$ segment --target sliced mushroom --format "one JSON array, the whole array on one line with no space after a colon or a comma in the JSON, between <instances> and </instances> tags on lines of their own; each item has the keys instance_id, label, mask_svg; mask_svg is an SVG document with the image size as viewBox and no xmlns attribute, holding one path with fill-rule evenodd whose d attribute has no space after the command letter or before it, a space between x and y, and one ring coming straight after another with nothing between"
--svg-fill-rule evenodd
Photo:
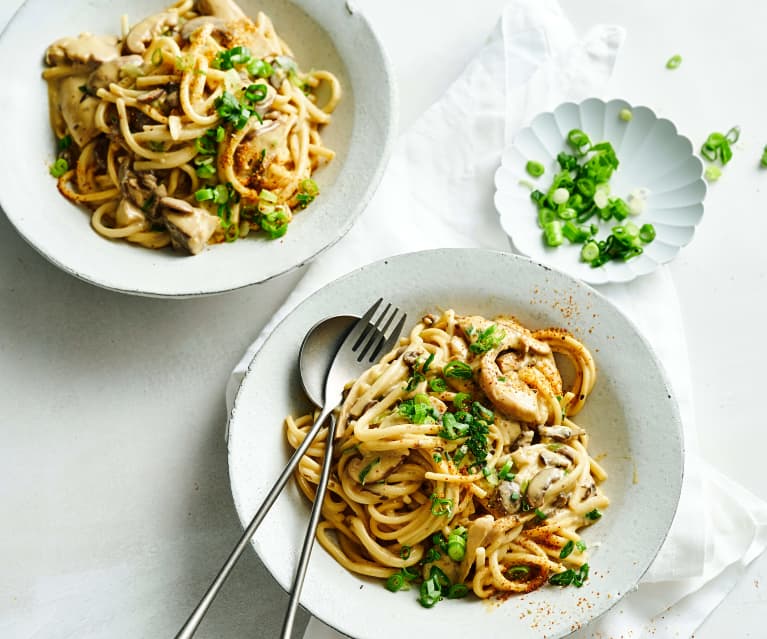
<instances>
[{"instance_id":1,"label":"sliced mushroom","mask_svg":"<svg viewBox=\"0 0 767 639\"><path fill-rule=\"evenodd\" d=\"M569 459L563 455L557 453L547 449L543 449L540 453L541 462L546 466L565 468L569 467L571 463Z\"/></svg>"},{"instance_id":2,"label":"sliced mushroom","mask_svg":"<svg viewBox=\"0 0 767 639\"><path fill-rule=\"evenodd\" d=\"M544 504L547 491L556 482L564 477L564 472L559 468L547 467L537 473L529 482L526 495L527 501L532 508L538 508Z\"/></svg>"},{"instance_id":3,"label":"sliced mushroom","mask_svg":"<svg viewBox=\"0 0 767 639\"><path fill-rule=\"evenodd\" d=\"M506 517L519 511L521 504L521 486L515 481L501 481L488 501L487 508L496 518Z\"/></svg>"},{"instance_id":4,"label":"sliced mushroom","mask_svg":"<svg viewBox=\"0 0 767 639\"><path fill-rule=\"evenodd\" d=\"M71 37L62 38L49 45L45 55L46 64L53 66L69 63L90 63L95 62L100 63L115 59L120 55L117 37L96 35L84 33L75 38Z\"/></svg>"},{"instance_id":5,"label":"sliced mushroom","mask_svg":"<svg viewBox=\"0 0 767 639\"><path fill-rule=\"evenodd\" d=\"M413 366L424 353L423 350L417 349L406 351L402 357L403 363L411 367Z\"/></svg>"},{"instance_id":6,"label":"sliced mushroom","mask_svg":"<svg viewBox=\"0 0 767 639\"><path fill-rule=\"evenodd\" d=\"M169 29L174 28L178 25L179 16L175 10L170 10L150 16L136 24L130 31L127 36L125 42L125 46L131 53L143 54L146 50L146 44Z\"/></svg>"},{"instance_id":7,"label":"sliced mushroom","mask_svg":"<svg viewBox=\"0 0 767 639\"><path fill-rule=\"evenodd\" d=\"M185 40L189 40L194 32L203 27L209 24L212 25L214 32L219 31L217 32L223 31L226 27L226 22L224 19L214 16L206 15L202 15L187 21L181 26L181 35Z\"/></svg>"},{"instance_id":8,"label":"sliced mushroom","mask_svg":"<svg viewBox=\"0 0 767 639\"><path fill-rule=\"evenodd\" d=\"M166 91L162 88L157 88L152 90L144 92L136 97L136 101L142 103L151 103L155 101L162 98L166 95Z\"/></svg>"},{"instance_id":9,"label":"sliced mushroom","mask_svg":"<svg viewBox=\"0 0 767 639\"><path fill-rule=\"evenodd\" d=\"M534 433L531 429L525 429L512 445L512 449L519 449L532 444Z\"/></svg>"},{"instance_id":10,"label":"sliced mushroom","mask_svg":"<svg viewBox=\"0 0 767 639\"><path fill-rule=\"evenodd\" d=\"M185 249L194 255L200 252L205 246L210 238L219 226L219 218L200 208L194 207L186 201L175 198L165 197L159 201L164 210L163 218L170 234L174 247Z\"/></svg>"},{"instance_id":11,"label":"sliced mushroom","mask_svg":"<svg viewBox=\"0 0 767 639\"><path fill-rule=\"evenodd\" d=\"M538 426L538 432L542 437L546 437L560 441L566 441L573 437L573 431L569 427L563 426Z\"/></svg>"},{"instance_id":12,"label":"sliced mushroom","mask_svg":"<svg viewBox=\"0 0 767 639\"><path fill-rule=\"evenodd\" d=\"M159 201L167 196L167 190L165 186L158 183L154 174L147 172L137 174L130 169L128 160L120 164L118 171L122 193L143 211L148 220L152 223L160 222L162 216L159 211Z\"/></svg>"}]
</instances>

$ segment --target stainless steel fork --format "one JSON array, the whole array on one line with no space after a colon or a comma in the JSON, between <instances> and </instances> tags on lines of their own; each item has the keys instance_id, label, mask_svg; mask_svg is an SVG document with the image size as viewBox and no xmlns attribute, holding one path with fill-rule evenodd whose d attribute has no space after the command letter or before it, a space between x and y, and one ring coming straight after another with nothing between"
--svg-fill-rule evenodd
<instances>
[{"instance_id":1,"label":"stainless steel fork","mask_svg":"<svg viewBox=\"0 0 767 639\"><path fill-rule=\"evenodd\" d=\"M390 304L379 314L376 322L370 323L384 300L379 298L355 324L339 348L328 370L325 385L324 404L320 414L301 445L297 448L229 556L197 606L177 634L175 639L190 639L194 634L213 600L228 577L237 561L249 544L250 540L283 489L303 456L319 433L324 423L341 401L344 384L361 374L384 353L394 346L406 322L406 315ZM329 477L333 450L332 444L335 433L335 421L330 423L322 473L291 592L291 597L283 627L283 637L289 637L291 632L303 582ZM388 329L399 315L399 319L392 330Z\"/></svg>"}]
</instances>

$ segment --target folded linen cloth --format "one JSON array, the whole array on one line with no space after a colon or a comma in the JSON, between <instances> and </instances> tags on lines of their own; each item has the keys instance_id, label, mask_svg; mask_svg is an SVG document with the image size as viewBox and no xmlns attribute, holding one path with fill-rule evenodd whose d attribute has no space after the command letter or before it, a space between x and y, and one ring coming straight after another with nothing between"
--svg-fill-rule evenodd
<instances>
[{"instance_id":1,"label":"folded linen cloth","mask_svg":"<svg viewBox=\"0 0 767 639\"><path fill-rule=\"evenodd\" d=\"M227 391L228 407L253 356L274 327L303 299L330 281L358 267L393 254L438 247L477 247L510 250L493 205L493 179L502 151L515 132L539 112L552 109L561 102L603 94L625 34L616 26L598 26L579 39L555 0L511 0L489 42L448 91L399 140L383 180L373 200L346 237L316 260L233 372ZM682 414L686 451L684 484L677 515L661 551L638 588L600 619L573 637L667 636L662 629L689 636L732 588L743 568L767 547L767 505L707 465L698 457L689 369L678 300L668 269L664 267L630 283L601 286L600 290L622 309L654 344L672 382ZM312 618L304 639L334 639L341 635Z\"/></svg>"}]
</instances>

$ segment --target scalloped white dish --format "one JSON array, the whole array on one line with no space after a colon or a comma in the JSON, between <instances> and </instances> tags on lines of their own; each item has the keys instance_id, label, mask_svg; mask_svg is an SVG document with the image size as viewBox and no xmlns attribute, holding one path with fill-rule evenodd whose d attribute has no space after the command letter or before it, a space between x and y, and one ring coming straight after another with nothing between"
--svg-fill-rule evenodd
<instances>
[{"instance_id":1,"label":"scalloped white dish","mask_svg":"<svg viewBox=\"0 0 767 639\"><path fill-rule=\"evenodd\" d=\"M344 92L331 123L322 129L323 140L337 153L334 160L313 175L323 195L293 219L288 233L276 242L257 237L230 244L212 245L196 256L184 256L169 249L153 250L101 237L91 227L88 213L61 197L48 169L55 152L55 139L49 123L47 86L41 76L43 55L48 45L61 37L84 33L119 34L121 15L127 14L132 23L165 8L172 0L72 0L68 2L26 0L0 37L0 57L15 61L5 69L6 84L14 89L0 94L0 135L11 152L0 155L0 204L14 227L38 252L64 271L98 286L131 294L164 297L186 297L219 293L262 282L306 263L344 236L374 192L382 176L392 147L396 117L396 92L391 68L381 44L364 16L341 0L237 0L242 9L253 17L260 9L271 17L280 36L291 45L299 62L307 68L326 68L338 76Z\"/></svg>"},{"instance_id":2,"label":"scalloped white dish","mask_svg":"<svg viewBox=\"0 0 767 639\"><path fill-rule=\"evenodd\" d=\"M599 523L582 533L592 553L590 578L581 589L544 587L529 594L485 602L473 598L443 601L432 611L421 607L414 591L393 594L379 581L348 573L321 545L315 545L301 597L302 605L327 624L354 639L377 639L433 635L437 626L440 639L465 639L468 629L481 629L481 636L523 639L558 639L591 622L634 588L662 545L676 510L682 479L683 442L677 405L661 366L648 343L628 319L597 291L562 272L513 254L474 249L442 249L397 256L361 268L329 284L305 300L277 326L254 357L236 397L229 424L229 472L234 503L243 526L249 522L290 455L283 426L285 415L300 415L313 408L301 389L297 363L301 339L317 321L335 314L361 314L379 295L408 313L407 331L426 313L448 308L488 316L511 314L528 327L560 326L569 330L593 352L597 368L597 383L577 421L590 433L589 447L610 475L603 486L612 503ZM252 546L282 588L290 588L311 506L291 480L254 537Z\"/></svg>"},{"instance_id":3,"label":"scalloped white dish","mask_svg":"<svg viewBox=\"0 0 767 639\"><path fill-rule=\"evenodd\" d=\"M649 107L632 105L622 100L603 101L591 97L579 104L563 103L553 111L540 114L514 136L511 145L504 150L501 165L495 175L495 204L503 227L517 251L592 284L628 281L650 272L673 259L682 247L690 242L703 215L706 184L703 178L703 163L694 155L691 141L679 133L672 121L658 117ZM627 261L612 261L595 268L580 260L581 244L571 244L567 241L555 248L546 246L537 218L537 207L531 199L529 186L519 182L526 182L545 192L551 184L553 176L560 170L555 157L562 151L570 152L566 139L568 132L575 128L583 130L593 143L607 141L613 145L620 164L610 179L611 195L626 199L635 189L646 189L648 193L643 212L630 220L638 224L651 223L656 229L656 239L645 246L642 254ZM524 168L529 160L540 162L546 170L542 177L532 178ZM589 222L600 225L599 239L604 239L618 222L597 220L595 215ZM621 109L629 109L633 116L628 122L620 118Z\"/></svg>"}]
</instances>

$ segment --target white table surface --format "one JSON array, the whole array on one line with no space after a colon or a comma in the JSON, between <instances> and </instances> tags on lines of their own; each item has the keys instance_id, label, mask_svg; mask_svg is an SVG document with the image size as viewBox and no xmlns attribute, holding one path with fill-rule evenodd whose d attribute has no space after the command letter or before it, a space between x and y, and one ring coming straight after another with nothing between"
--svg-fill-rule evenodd
<instances>
[{"instance_id":1,"label":"white table surface","mask_svg":"<svg viewBox=\"0 0 767 639\"><path fill-rule=\"evenodd\" d=\"M219 297L179 301L134 298L94 288L58 271L23 242L0 214L0 611L0 638L171 638L203 591L241 531L230 498L223 430L225 419L223 394L228 372L301 275L300 271L272 282ZM579 29L602 21L623 24L629 35L609 89L610 95L650 105L699 144L709 132L740 124L744 132L722 179L709 190L705 217L694 240L670 266L681 300L692 367L698 430L703 455L758 495L765 496L763 473L767 437L761 405L764 345L761 330L766 282L767 172L757 167L767 135L764 33L767 2L561 0ZM498 18L504 0L467 3L443 0L357 0L357 5L367 13L389 51L400 86L400 128L406 128L446 88L481 45ZM253 554L246 555L198 633L201 638L271 637L277 634L286 598ZM761 557L694 637L765 637L764 616L767 611L767 556ZM0 0L0 24L6 24L20 0ZM673 53L683 54L682 67L671 73L663 65Z\"/></svg>"}]
</instances>

